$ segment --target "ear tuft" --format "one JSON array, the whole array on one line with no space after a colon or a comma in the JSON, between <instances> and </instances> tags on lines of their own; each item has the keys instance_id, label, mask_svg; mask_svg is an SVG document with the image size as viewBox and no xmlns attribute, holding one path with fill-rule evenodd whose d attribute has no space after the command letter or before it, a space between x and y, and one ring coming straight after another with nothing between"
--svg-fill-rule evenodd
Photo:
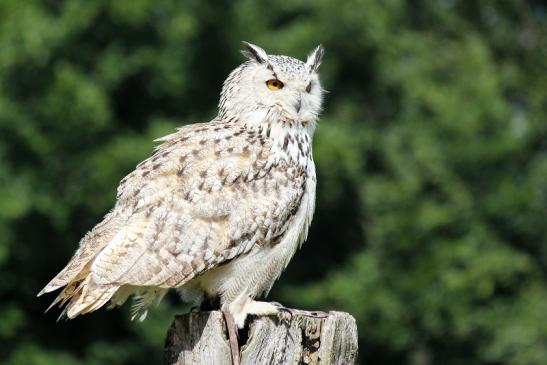
<instances>
[{"instance_id":1,"label":"ear tuft","mask_svg":"<svg viewBox=\"0 0 547 365\"><path fill-rule=\"evenodd\" d=\"M268 61L268 57L265 51L261 48L257 46L247 42L243 41L243 46L244 44L245 49L240 52L247 58L251 60L255 61L259 63L267 63Z\"/></svg>"},{"instance_id":2,"label":"ear tuft","mask_svg":"<svg viewBox=\"0 0 547 365\"><path fill-rule=\"evenodd\" d=\"M306 64L307 67L310 73L316 72L321 64L323 56L324 56L324 47L321 45L319 45L310 53L307 59Z\"/></svg>"}]
</instances>

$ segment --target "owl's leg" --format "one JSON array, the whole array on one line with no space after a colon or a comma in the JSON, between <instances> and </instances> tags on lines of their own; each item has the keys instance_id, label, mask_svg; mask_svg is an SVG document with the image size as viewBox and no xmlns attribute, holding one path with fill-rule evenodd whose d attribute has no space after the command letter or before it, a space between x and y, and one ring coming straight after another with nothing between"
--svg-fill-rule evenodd
<instances>
[{"instance_id":1,"label":"owl's leg","mask_svg":"<svg viewBox=\"0 0 547 365\"><path fill-rule=\"evenodd\" d=\"M226 309L233 317L236 326L240 329L244 327L247 316L250 315L262 316L269 315L277 315L279 312L279 307L273 303L256 301L245 295L240 295L236 300L222 307L227 307Z\"/></svg>"}]
</instances>

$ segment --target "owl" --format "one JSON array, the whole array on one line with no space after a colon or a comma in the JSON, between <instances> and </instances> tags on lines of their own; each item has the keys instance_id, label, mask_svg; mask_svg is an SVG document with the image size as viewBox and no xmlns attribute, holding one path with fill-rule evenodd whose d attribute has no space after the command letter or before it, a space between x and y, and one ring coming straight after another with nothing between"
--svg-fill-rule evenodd
<instances>
[{"instance_id":1,"label":"owl","mask_svg":"<svg viewBox=\"0 0 547 365\"><path fill-rule=\"evenodd\" d=\"M133 298L132 316L143 321L151 304L158 303L170 288L176 288L184 301L203 307L216 307L231 315L236 326L242 327L248 315L269 315L278 313L282 307L278 304L254 300L269 291L307 235L315 207L316 176L312 152L312 140L322 103L322 90L318 73L324 51L322 46L315 48L304 62L287 56L269 55L260 47L244 42L243 54L248 60L232 71L223 84L217 117L207 123L187 125L162 138L150 157L142 162L119 183L115 207L81 240L79 247L65 268L52 279L38 295L63 288L50 307L58 304L64 308L62 314L70 318L96 310L108 303L112 307L122 305L129 297Z\"/></svg>"}]
</instances>

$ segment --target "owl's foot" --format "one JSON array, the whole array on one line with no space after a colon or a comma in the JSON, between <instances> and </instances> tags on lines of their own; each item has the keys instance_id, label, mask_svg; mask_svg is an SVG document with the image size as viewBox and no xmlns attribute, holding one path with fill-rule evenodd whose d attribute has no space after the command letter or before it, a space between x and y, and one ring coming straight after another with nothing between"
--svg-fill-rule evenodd
<instances>
[{"instance_id":1,"label":"owl's foot","mask_svg":"<svg viewBox=\"0 0 547 365\"><path fill-rule=\"evenodd\" d=\"M236 325L240 329L244 327L246 318L250 315L260 316L277 315L279 311L278 307L272 303L252 300L250 299L244 302L245 304L241 306L240 303L236 302L232 303L229 310L233 315L234 320Z\"/></svg>"},{"instance_id":2,"label":"owl's foot","mask_svg":"<svg viewBox=\"0 0 547 365\"><path fill-rule=\"evenodd\" d=\"M275 315L282 314L280 315L286 314L288 318L286 319L291 319L295 315L299 315L316 318L325 318L329 315L327 312L319 311L310 311L285 307L276 302L269 302L255 301L247 297L241 297L228 305L227 311L232 314L236 326L240 329L244 327L246 319L248 315L263 316Z\"/></svg>"},{"instance_id":3,"label":"owl's foot","mask_svg":"<svg viewBox=\"0 0 547 365\"><path fill-rule=\"evenodd\" d=\"M232 360L232 365L239 365L240 363L239 345L237 335L237 328L235 324L233 316L227 311L222 311L225 319L230 347Z\"/></svg>"}]
</instances>

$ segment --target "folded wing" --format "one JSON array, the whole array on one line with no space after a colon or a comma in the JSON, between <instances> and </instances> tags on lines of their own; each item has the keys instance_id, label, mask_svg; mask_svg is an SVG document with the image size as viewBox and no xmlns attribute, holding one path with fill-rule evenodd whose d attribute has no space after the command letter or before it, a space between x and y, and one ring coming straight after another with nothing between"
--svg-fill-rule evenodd
<instances>
[{"instance_id":1,"label":"folded wing","mask_svg":"<svg viewBox=\"0 0 547 365\"><path fill-rule=\"evenodd\" d=\"M188 126L162 139L164 143L156 149L153 155L138 166L136 170L123 179L118 190L118 199L114 210L82 240L80 247L71 261L39 294L65 287L53 304L67 302L66 314L71 317L94 310L105 304L120 287L127 286L167 288L180 286L199 274L249 251L256 245L269 245L284 234L303 194L305 177L278 161L270 159L270 144L256 138L242 127L214 121L206 124Z\"/></svg>"}]
</instances>

